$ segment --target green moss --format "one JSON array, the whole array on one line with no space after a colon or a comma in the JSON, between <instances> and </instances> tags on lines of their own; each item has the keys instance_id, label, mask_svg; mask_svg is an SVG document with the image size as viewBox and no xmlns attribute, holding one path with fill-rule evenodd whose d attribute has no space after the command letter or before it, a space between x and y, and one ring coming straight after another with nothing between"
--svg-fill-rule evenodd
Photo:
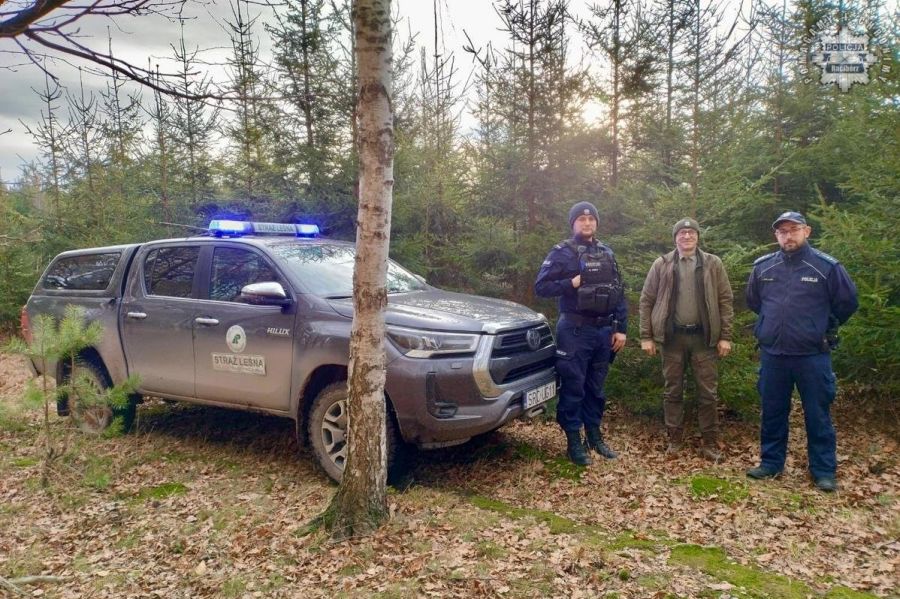
<instances>
[{"instance_id":1,"label":"green moss","mask_svg":"<svg viewBox=\"0 0 900 599\"><path fill-rule=\"evenodd\" d=\"M347 577L354 576L360 574L364 571L362 566L357 564L349 564L339 569L338 574L342 577Z\"/></svg>"},{"instance_id":2,"label":"green moss","mask_svg":"<svg viewBox=\"0 0 900 599\"><path fill-rule=\"evenodd\" d=\"M238 474L244 471L244 469L241 463L233 459L226 457L215 457L212 462L218 469L226 471L232 474Z\"/></svg>"},{"instance_id":3,"label":"green moss","mask_svg":"<svg viewBox=\"0 0 900 599\"><path fill-rule=\"evenodd\" d=\"M11 463L13 467L20 468L27 468L40 463L39 459L32 457L23 457L21 458L14 458Z\"/></svg>"},{"instance_id":4,"label":"green moss","mask_svg":"<svg viewBox=\"0 0 900 599\"><path fill-rule=\"evenodd\" d=\"M642 575L637 577L636 582L642 587L654 591L662 591L668 588L671 583L671 577L664 574L654 574L652 575ZM664 596L668 597L671 595L666 595ZM658 593L653 596L657 596Z\"/></svg>"},{"instance_id":5,"label":"green moss","mask_svg":"<svg viewBox=\"0 0 900 599\"><path fill-rule=\"evenodd\" d=\"M734 586L736 595L741 597L798 599L823 595L814 591L803 582L781 575L764 571L752 566L741 565L729 560L725 552L719 548L677 543L660 532L654 533L654 538L637 538L633 532L627 531L610 540L606 540L604 532L596 527L579 525L571 520L546 511L518 508L493 499L473 495L468 497L472 504L481 509L492 511L513 519L530 518L546 523L554 534L564 533L581 535L584 543L594 548L610 550L637 549L655 552L664 547L671 547L669 562L693 568L718 580L726 581ZM824 595L827 599L871 599L876 596L852 590L842 586L835 586ZM716 484L717 479L706 477L696 477L691 481L707 479L699 485L699 489L721 497L728 494L728 489ZM638 579L638 583L649 589L666 589L665 580L654 575ZM478 544L482 557L495 558L503 555L493 555L495 546L492 542ZM630 570L623 568L614 574L623 582L633 578ZM529 582L538 583L539 577L531 576Z\"/></svg>"},{"instance_id":6,"label":"green moss","mask_svg":"<svg viewBox=\"0 0 900 599\"><path fill-rule=\"evenodd\" d=\"M743 499L747 497L749 493L748 488L743 484L734 482L720 478L702 475L691 477L690 484L691 493L696 497L701 499L716 498L726 503L731 504Z\"/></svg>"},{"instance_id":7,"label":"green moss","mask_svg":"<svg viewBox=\"0 0 900 599\"><path fill-rule=\"evenodd\" d=\"M841 585L833 587L825 594L826 599L876 599L877 596L869 593L857 591Z\"/></svg>"},{"instance_id":8,"label":"green moss","mask_svg":"<svg viewBox=\"0 0 900 599\"><path fill-rule=\"evenodd\" d=\"M554 568L543 562L537 561L529 565L527 571L527 575L520 578L507 581L512 591L509 596L514 597L550 597L554 595L554 581L557 574Z\"/></svg>"},{"instance_id":9,"label":"green moss","mask_svg":"<svg viewBox=\"0 0 900 599\"><path fill-rule=\"evenodd\" d=\"M89 472L91 471L85 473L83 480L84 485L97 490L102 490L108 487L111 481L110 474L106 472Z\"/></svg>"},{"instance_id":10,"label":"green moss","mask_svg":"<svg viewBox=\"0 0 900 599\"><path fill-rule=\"evenodd\" d=\"M214 532L221 532L233 525L237 523L241 523L247 512L247 508L239 505L230 504L218 509L201 509L197 514L197 522L201 523L211 519Z\"/></svg>"},{"instance_id":11,"label":"green moss","mask_svg":"<svg viewBox=\"0 0 900 599\"><path fill-rule=\"evenodd\" d=\"M479 557L491 560L498 559L507 556L507 550L503 547L492 541L483 541L476 544L476 553Z\"/></svg>"},{"instance_id":12,"label":"green moss","mask_svg":"<svg viewBox=\"0 0 900 599\"><path fill-rule=\"evenodd\" d=\"M50 548L40 543L35 543L13 550L4 561L2 570L0 571L4 577L16 578L26 576L38 574L44 569L47 558L51 550Z\"/></svg>"},{"instance_id":13,"label":"green moss","mask_svg":"<svg viewBox=\"0 0 900 599\"><path fill-rule=\"evenodd\" d=\"M270 591L277 590L287 585L288 581L285 577L281 575L276 573L271 573L263 585L263 590Z\"/></svg>"},{"instance_id":14,"label":"green moss","mask_svg":"<svg viewBox=\"0 0 900 599\"><path fill-rule=\"evenodd\" d=\"M480 496L471 496L470 500L472 504L479 508L500 513L516 519L530 517L546 523L553 534L566 533L572 533L576 531L577 526L575 522L571 520L546 511L522 508L517 508L498 501Z\"/></svg>"},{"instance_id":15,"label":"green moss","mask_svg":"<svg viewBox=\"0 0 900 599\"><path fill-rule=\"evenodd\" d=\"M879 504L879 505L887 507L891 505L896 502L896 497L889 493L883 493L885 494L880 494L876 496L876 500Z\"/></svg>"},{"instance_id":16,"label":"green moss","mask_svg":"<svg viewBox=\"0 0 900 599\"><path fill-rule=\"evenodd\" d=\"M175 495L180 495L187 492L187 488L183 483L165 483L148 488L142 489L134 496L134 500L138 501L155 500L162 500Z\"/></svg>"},{"instance_id":17,"label":"green moss","mask_svg":"<svg viewBox=\"0 0 900 599\"><path fill-rule=\"evenodd\" d=\"M222 584L221 590L222 596L230 598L242 596L248 587L246 583L241 577L231 577Z\"/></svg>"},{"instance_id":18,"label":"green moss","mask_svg":"<svg viewBox=\"0 0 900 599\"><path fill-rule=\"evenodd\" d=\"M78 555L73 558L71 563L71 567L74 571L84 573L91 571L91 566L86 556L82 555Z\"/></svg>"},{"instance_id":19,"label":"green moss","mask_svg":"<svg viewBox=\"0 0 900 599\"><path fill-rule=\"evenodd\" d=\"M112 458L106 457L90 456L84 470L82 483L86 486L92 489L101 490L105 489L110 485L112 478L110 470L112 469Z\"/></svg>"},{"instance_id":20,"label":"green moss","mask_svg":"<svg viewBox=\"0 0 900 599\"><path fill-rule=\"evenodd\" d=\"M718 548L704 547L693 545L678 545L672 548L669 561L694 568L720 580L724 580L737 587L743 587L751 597L768 598L802 599L813 593L808 586L800 582L781 575L763 572L752 567L742 565L729 561L724 551Z\"/></svg>"},{"instance_id":21,"label":"green moss","mask_svg":"<svg viewBox=\"0 0 900 599\"><path fill-rule=\"evenodd\" d=\"M142 534L140 531L132 531L122 538L116 541L115 546L119 549L130 549L137 546L141 540Z\"/></svg>"},{"instance_id":22,"label":"green moss","mask_svg":"<svg viewBox=\"0 0 900 599\"><path fill-rule=\"evenodd\" d=\"M406 581L389 584L386 589L372 595L373 598L384 599L403 599L411 597L416 597L419 595L417 591L417 584L413 581Z\"/></svg>"},{"instance_id":23,"label":"green moss","mask_svg":"<svg viewBox=\"0 0 900 599\"><path fill-rule=\"evenodd\" d=\"M544 465L546 473L553 479L562 479L578 481L580 480L585 471L585 467L576 465L563 456L552 456L541 450L526 443L518 443L513 448L514 454L517 458L530 461L540 461Z\"/></svg>"},{"instance_id":24,"label":"green moss","mask_svg":"<svg viewBox=\"0 0 900 599\"><path fill-rule=\"evenodd\" d=\"M546 454L537 448L527 443L519 443L514 446L514 453L517 458L525 460L543 460L546 458Z\"/></svg>"},{"instance_id":25,"label":"green moss","mask_svg":"<svg viewBox=\"0 0 900 599\"><path fill-rule=\"evenodd\" d=\"M651 539L637 538L632 531L627 531L622 533L612 540L604 544L608 549L615 551L625 549L636 549L650 551L654 551L658 550L660 546L667 546L675 543L667 538Z\"/></svg>"}]
</instances>

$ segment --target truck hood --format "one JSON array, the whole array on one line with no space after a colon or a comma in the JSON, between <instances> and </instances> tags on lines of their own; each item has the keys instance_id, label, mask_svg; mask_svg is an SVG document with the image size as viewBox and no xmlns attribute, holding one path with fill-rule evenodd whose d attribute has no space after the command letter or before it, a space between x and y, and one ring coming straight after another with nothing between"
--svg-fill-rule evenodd
<instances>
[{"instance_id":1,"label":"truck hood","mask_svg":"<svg viewBox=\"0 0 900 599\"><path fill-rule=\"evenodd\" d=\"M538 324L544 321L541 315L526 307L513 302L479 296L429 289L431 290L389 295L385 317L387 324L420 329L461 332L483 332L490 333ZM328 300L335 311L348 318L353 318L353 298Z\"/></svg>"}]
</instances>

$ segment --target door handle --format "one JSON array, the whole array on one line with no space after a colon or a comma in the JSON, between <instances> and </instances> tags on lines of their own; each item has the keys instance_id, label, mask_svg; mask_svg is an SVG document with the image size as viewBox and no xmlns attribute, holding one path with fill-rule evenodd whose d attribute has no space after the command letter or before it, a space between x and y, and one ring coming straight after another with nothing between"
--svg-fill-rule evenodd
<instances>
[{"instance_id":1,"label":"door handle","mask_svg":"<svg viewBox=\"0 0 900 599\"><path fill-rule=\"evenodd\" d=\"M195 323L205 325L218 325L219 321L218 319L202 317L197 317L199 318L195 318Z\"/></svg>"},{"instance_id":2,"label":"door handle","mask_svg":"<svg viewBox=\"0 0 900 599\"><path fill-rule=\"evenodd\" d=\"M147 318L147 314L143 312L127 312L126 316L129 318L138 320L142 320Z\"/></svg>"}]
</instances>

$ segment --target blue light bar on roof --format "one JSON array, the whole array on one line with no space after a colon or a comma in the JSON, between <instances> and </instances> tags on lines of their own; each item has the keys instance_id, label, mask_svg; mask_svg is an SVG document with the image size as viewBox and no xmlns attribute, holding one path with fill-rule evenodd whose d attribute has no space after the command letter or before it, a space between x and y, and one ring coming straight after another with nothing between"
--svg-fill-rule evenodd
<instances>
[{"instance_id":1,"label":"blue light bar on roof","mask_svg":"<svg viewBox=\"0 0 900 599\"><path fill-rule=\"evenodd\" d=\"M238 221L217 219L210 222L208 231L218 237L231 237L254 234L259 235L287 235L301 237L315 237L319 235L319 227L314 224L300 224Z\"/></svg>"},{"instance_id":2,"label":"blue light bar on roof","mask_svg":"<svg viewBox=\"0 0 900 599\"><path fill-rule=\"evenodd\" d=\"M217 236L232 236L250 233L249 223L240 221L228 220L214 220L210 222L209 231L213 233Z\"/></svg>"},{"instance_id":3,"label":"blue light bar on roof","mask_svg":"<svg viewBox=\"0 0 900 599\"><path fill-rule=\"evenodd\" d=\"M296 224L298 237L314 237L318 236L320 232L318 225L312 224Z\"/></svg>"}]
</instances>

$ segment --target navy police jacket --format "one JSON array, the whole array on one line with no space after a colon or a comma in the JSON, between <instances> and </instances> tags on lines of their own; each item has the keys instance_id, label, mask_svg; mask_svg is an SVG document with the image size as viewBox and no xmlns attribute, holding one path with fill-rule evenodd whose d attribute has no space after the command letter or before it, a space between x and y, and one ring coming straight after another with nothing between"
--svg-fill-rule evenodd
<instances>
[{"instance_id":1,"label":"navy police jacket","mask_svg":"<svg viewBox=\"0 0 900 599\"><path fill-rule=\"evenodd\" d=\"M577 306L577 291L572 285L571 279L580 274L581 268L579 257L575 251L565 242L561 242L553 247L542 264L534 286L535 293L542 298L558 297L559 311L564 312L578 313ZM626 334L627 326L627 301L623 292L622 297L612 315L616 322L616 331ZM610 248L594 239L591 244L614 258L614 254ZM585 245L582 241L575 239L578 244Z\"/></svg>"},{"instance_id":2,"label":"navy police jacket","mask_svg":"<svg viewBox=\"0 0 900 599\"><path fill-rule=\"evenodd\" d=\"M778 251L755 260L746 291L747 306L759 315L753 332L762 349L771 355L811 355L828 351L825 336L831 315L842 325L858 309L857 290L844 267L834 258L806 244L793 253Z\"/></svg>"}]
</instances>

